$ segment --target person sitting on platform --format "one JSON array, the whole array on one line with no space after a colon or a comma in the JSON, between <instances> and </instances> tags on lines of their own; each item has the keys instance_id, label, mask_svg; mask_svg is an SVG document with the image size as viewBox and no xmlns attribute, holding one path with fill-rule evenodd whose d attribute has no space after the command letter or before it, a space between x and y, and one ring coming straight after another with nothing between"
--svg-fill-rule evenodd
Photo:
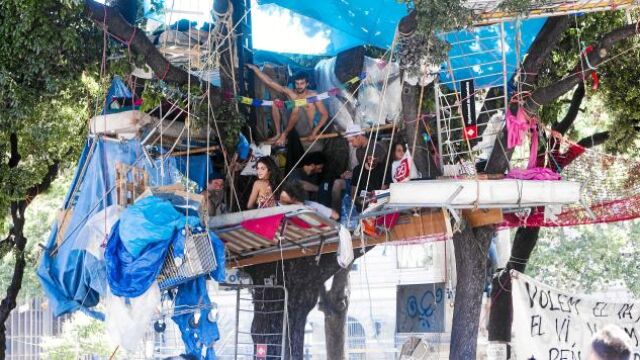
<instances>
[{"instance_id":1,"label":"person sitting on platform","mask_svg":"<svg viewBox=\"0 0 640 360\"><path fill-rule=\"evenodd\" d=\"M317 194L323 171L327 160L325 155L321 152L311 152L304 156L300 161L299 167L292 171L289 179L297 181L301 184L304 190L309 193Z\"/></svg>"},{"instance_id":2,"label":"person sitting on platform","mask_svg":"<svg viewBox=\"0 0 640 360\"><path fill-rule=\"evenodd\" d=\"M357 166L353 169L352 191L352 195L355 199L360 211L366 207L366 199L369 194L375 190L386 190L391 181L390 167L385 166L386 153L381 145L375 144L370 154L366 156L364 163Z\"/></svg>"},{"instance_id":3,"label":"person sitting on platform","mask_svg":"<svg viewBox=\"0 0 640 360\"><path fill-rule=\"evenodd\" d=\"M281 205L302 204L316 211L321 216L335 220L339 220L339 214L334 210L317 202L305 200L305 192L301 184L295 181L287 181L282 187L280 194L279 203Z\"/></svg>"},{"instance_id":4,"label":"person sitting on platform","mask_svg":"<svg viewBox=\"0 0 640 360\"><path fill-rule=\"evenodd\" d=\"M274 160L268 156L264 156L257 160L256 169L257 167L257 178L253 185L251 193L247 205L247 209L271 207L276 205L276 195L274 191L279 185L281 180L280 171Z\"/></svg>"},{"instance_id":5,"label":"person sitting on platform","mask_svg":"<svg viewBox=\"0 0 640 360\"><path fill-rule=\"evenodd\" d=\"M293 108L285 129L276 140L275 145L279 146L284 144L288 135L295 129L299 137L306 137L313 139L318 135L324 126L328 119L328 112L321 100L302 106L296 106ZM317 95L316 92L308 89L309 82L308 75L303 73L299 73L294 76L294 84L295 86L293 90L283 86L276 82L263 72L255 65L250 64L246 64L266 86L273 90L284 94L292 101L305 99ZM314 126L314 120L316 112L320 114L320 118L316 126Z\"/></svg>"},{"instance_id":6,"label":"person sitting on platform","mask_svg":"<svg viewBox=\"0 0 640 360\"><path fill-rule=\"evenodd\" d=\"M203 193L205 199L205 203L207 207L207 212L208 216L216 216L221 214L226 213L226 209L224 189L224 180L223 176L218 173L214 173L209 175L209 179L206 190Z\"/></svg>"}]
</instances>

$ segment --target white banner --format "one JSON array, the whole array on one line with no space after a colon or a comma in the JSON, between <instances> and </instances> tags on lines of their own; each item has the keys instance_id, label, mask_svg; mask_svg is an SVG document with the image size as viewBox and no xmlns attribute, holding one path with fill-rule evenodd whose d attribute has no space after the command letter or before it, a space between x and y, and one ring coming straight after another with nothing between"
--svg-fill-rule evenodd
<instances>
[{"instance_id":1,"label":"white banner","mask_svg":"<svg viewBox=\"0 0 640 360\"><path fill-rule=\"evenodd\" d=\"M512 347L516 360L588 360L592 336L598 329L611 324L616 325L623 329L629 337L633 350L632 360L640 360L640 302L636 301L625 303L605 300L586 295L567 293L545 285L530 277L514 271L512 277L513 321L512 326L513 332Z\"/></svg>"}]
</instances>

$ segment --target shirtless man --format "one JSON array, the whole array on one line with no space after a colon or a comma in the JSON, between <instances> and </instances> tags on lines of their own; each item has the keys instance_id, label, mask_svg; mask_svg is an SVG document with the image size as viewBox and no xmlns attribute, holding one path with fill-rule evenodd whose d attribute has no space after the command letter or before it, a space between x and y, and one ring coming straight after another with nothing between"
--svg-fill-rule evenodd
<instances>
[{"instance_id":1,"label":"shirtless man","mask_svg":"<svg viewBox=\"0 0 640 360\"><path fill-rule=\"evenodd\" d=\"M285 129L275 141L275 145L284 145L288 135L295 127L300 137L308 137L313 140L319 133L328 119L328 113L321 100L305 105L307 106L293 107L289 120ZM295 75L294 80L295 87L293 90L279 84L265 74L255 65L251 64L246 64L266 86L273 90L284 94L292 101L307 98L318 94L316 92L308 89L309 82L306 74L299 73ZM317 110L320 115L320 119L316 127L313 126L313 121ZM307 124L297 124L300 117L306 117ZM297 129L305 129L308 131L301 131Z\"/></svg>"}]
</instances>

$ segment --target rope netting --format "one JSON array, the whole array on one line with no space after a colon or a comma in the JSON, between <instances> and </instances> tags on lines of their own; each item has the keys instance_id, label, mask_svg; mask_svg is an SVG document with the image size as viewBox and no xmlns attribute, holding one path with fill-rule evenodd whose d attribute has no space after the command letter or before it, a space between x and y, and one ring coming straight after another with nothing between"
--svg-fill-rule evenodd
<instances>
[{"instance_id":1,"label":"rope netting","mask_svg":"<svg viewBox=\"0 0 640 360\"><path fill-rule=\"evenodd\" d=\"M509 214L505 214L505 221L504 226L512 227L521 226L533 226L552 227L615 222L640 218L640 161L624 156L606 154L594 149L587 148L556 135L551 140L552 145L547 152L538 156L538 166L546 167L559 172L564 180L575 181L582 184L581 195L582 203L564 206L559 213L552 214L543 208L526 209L522 211Z\"/></svg>"}]
</instances>

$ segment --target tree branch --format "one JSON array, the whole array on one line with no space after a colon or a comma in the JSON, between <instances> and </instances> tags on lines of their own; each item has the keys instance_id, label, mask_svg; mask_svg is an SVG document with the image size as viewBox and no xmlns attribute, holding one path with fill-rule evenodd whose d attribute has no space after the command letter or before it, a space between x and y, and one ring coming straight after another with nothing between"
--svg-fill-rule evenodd
<instances>
[{"instance_id":1,"label":"tree branch","mask_svg":"<svg viewBox=\"0 0 640 360\"><path fill-rule=\"evenodd\" d=\"M98 25L103 26L110 35L120 41L127 42L130 50L137 55L141 55L146 63L159 78L168 83L179 85L184 85L189 84L189 78L192 84L200 84L201 88L206 89L206 83L202 81L197 77L178 67L172 65L159 51L148 38L142 30L128 23L117 8L101 4L93 0L85 0L84 5L86 15ZM222 101L222 93L218 87L209 86L209 95L214 106L220 105Z\"/></svg>"},{"instance_id":2,"label":"tree branch","mask_svg":"<svg viewBox=\"0 0 640 360\"><path fill-rule=\"evenodd\" d=\"M10 158L8 164L9 168L16 168L21 159L21 157L18 151L18 138L16 133L12 132L10 135Z\"/></svg>"},{"instance_id":3,"label":"tree branch","mask_svg":"<svg viewBox=\"0 0 640 360\"><path fill-rule=\"evenodd\" d=\"M605 132L601 132L593 134L578 141L578 145L580 145L586 148L591 148L602 144L608 140L610 136L610 132L608 131L603 131Z\"/></svg>"},{"instance_id":4,"label":"tree branch","mask_svg":"<svg viewBox=\"0 0 640 360\"><path fill-rule=\"evenodd\" d=\"M563 33L570 25L570 16L550 17L541 29L534 42L531 46L523 62L522 69L523 78L518 80L526 86L532 86L536 83L539 72L544 62L560 40Z\"/></svg>"},{"instance_id":5,"label":"tree branch","mask_svg":"<svg viewBox=\"0 0 640 360\"><path fill-rule=\"evenodd\" d=\"M545 24L531 46L522 66L522 70L523 78L519 79L521 83L527 86L533 86L537 80L537 76L545 60L561 38L561 34L567 29L570 23L568 16L550 18ZM491 174L497 174L502 173L509 167L509 163L513 150L507 148L507 132L505 127L500 136L497 137L491 154L488 160L485 168L485 172Z\"/></svg>"},{"instance_id":6,"label":"tree branch","mask_svg":"<svg viewBox=\"0 0 640 360\"><path fill-rule=\"evenodd\" d=\"M570 106L567 113L563 119L552 127L553 129L563 135L565 135L576 119L580 109L580 105L581 105L584 98L585 92L584 82L580 82L577 88L574 92L571 102Z\"/></svg>"},{"instance_id":7,"label":"tree branch","mask_svg":"<svg viewBox=\"0 0 640 360\"><path fill-rule=\"evenodd\" d=\"M585 68L583 73L578 63L571 74L551 85L536 89L528 99L524 107L531 113L534 113L539 107L548 104L569 91L579 83L583 81L583 78L589 75L594 71L589 68ZM618 42L632 36L637 35L635 23L617 29L605 35L602 39L587 56L588 63L595 67L601 64L608 56L613 46Z\"/></svg>"}]
</instances>

